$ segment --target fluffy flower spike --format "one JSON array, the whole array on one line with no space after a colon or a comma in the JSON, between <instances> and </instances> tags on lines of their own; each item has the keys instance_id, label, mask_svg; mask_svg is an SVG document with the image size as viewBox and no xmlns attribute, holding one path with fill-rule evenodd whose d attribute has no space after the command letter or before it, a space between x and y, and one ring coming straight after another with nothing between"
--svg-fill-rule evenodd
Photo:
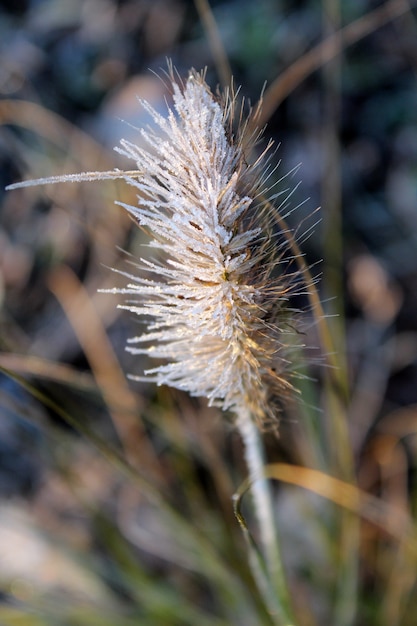
<instances>
[{"instance_id":1,"label":"fluffy flower spike","mask_svg":"<svg viewBox=\"0 0 417 626\"><path fill-rule=\"evenodd\" d=\"M192 396L207 397L210 403L235 413L237 427L242 436L251 482L268 582L257 561L254 572L271 613L277 615L282 623L292 623L275 529L274 506L269 482L259 480L264 470L263 448L257 426L276 420L276 408L293 389L290 381L294 371L291 351L297 344L293 316L288 307L290 295L300 291L303 273L297 268L289 240L291 233L280 233L275 224L276 211L285 206L287 199L276 209L264 198L269 171L268 156L264 153L255 163L249 164L250 150L257 139L256 134L251 137L241 109L235 134L233 128L237 100L230 91L220 100L210 92L203 73L191 71L185 84L171 72L174 108L164 118L146 102L141 103L154 120L155 128L143 129L141 147L123 140L118 151L136 162L137 169L131 171L93 172L18 183L8 188L59 182L123 178L138 189L138 206L123 205L142 227L149 231L155 259L140 259L138 275L130 275L131 282L126 288L112 291L130 295L125 308L145 319L146 332L130 340L128 350L158 360L154 367L144 372L144 379L188 391Z\"/></svg>"},{"instance_id":2,"label":"fluffy flower spike","mask_svg":"<svg viewBox=\"0 0 417 626\"><path fill-rule=\"evenodd\" d=\"M137 378L171 386L208 399L209 403L237 413L249 410L254 419L261 423L273 413L274 397L281 400L291 387L289 380L288 339L294 332L287 322L287 303L290 292L296 288L296 276L290 276L282 248L272 234L266 203L259 200L268 170L265 155L253 165L247 165L243 148L242 118L235 138L232 134L236 98L229 93L221 100L213 95L206 84L204 74L191 71L184 85L171 74L174 106L164 118L146 102L140 102L153 118L156 128L141 130L144 148L123 140L117 151L135 160L141 178L125 178L138 189L139 206L123 205L153 237L150 246L158 251L157 260L141 259L139 266L142 276L129 276L133 282L119 292L133 296L123 308L147 319L147 332L130 340L128 350L134 354L142 354L163 361Z\"/></svg>"},{"instance_id":3,"label":"fluffy flower spike","mask_svg":"<svg viewBox=\"0 0 417 626\"><path fill-rule=\"evenodd\" d=\"M293 266L295 260L285 236L281 240L275 224L274 212L286 205L287 197L277 209L265 197L267 179L271 175L268 153L271 143L254 163L249 164L249 156L259 136L251 132L232 89L221 98L212 94L205 80L205 74L191 70L184 84L171 68L170 76L174 106L164 118L145 101L140 102L154 120L154 127L141 130L141 146L122 140L118 152L134 160L137 168L129 171L90 172L52 177L16 183L7 188L12 189L42 184L123 178L138 189L138 206L121 204L152 237L150 245L156 252L156 259L140 259L138 275L125 274L133 281L124 288L111 291L131 296L123 307L147 320L147 331L129 341L128 351L157 359L160 363L136 379L168 385L208 399L209 403L240 415L247 414L260 425L276 420L277 408L293 389L291 379L295 372L292 351L299 348L292 312L287 309L290 296L299 292L303 274Z\"/></svg>"}]
</instances>

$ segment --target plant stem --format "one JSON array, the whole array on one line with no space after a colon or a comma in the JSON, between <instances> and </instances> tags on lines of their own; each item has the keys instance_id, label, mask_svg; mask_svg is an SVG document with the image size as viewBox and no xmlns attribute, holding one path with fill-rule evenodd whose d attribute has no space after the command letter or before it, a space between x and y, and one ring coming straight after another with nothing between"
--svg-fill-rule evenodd
<instances>
[{"instance_id":1,"label":"plant stem","mask_svg":"<svg viewBox=\"0 0 417 626\"><path fill-rule=\"evenodd\" d=\"M238 416L237 425L244 444L245 458L249 472L249 477L256 518L258 523L261 546L267 577L268 589L265 591L265 580L259 580L260 571L256 567L254 573L262 592L269 594L266 600L271 609L278 619L278 623L287 626L291 626L295 624L291 616L290 602L286 584L274 515L273 499L270 483L264 477L264 467L265 463L263 443L258 428L248 411L242 410Z\"/></svg>"}]
</instances>

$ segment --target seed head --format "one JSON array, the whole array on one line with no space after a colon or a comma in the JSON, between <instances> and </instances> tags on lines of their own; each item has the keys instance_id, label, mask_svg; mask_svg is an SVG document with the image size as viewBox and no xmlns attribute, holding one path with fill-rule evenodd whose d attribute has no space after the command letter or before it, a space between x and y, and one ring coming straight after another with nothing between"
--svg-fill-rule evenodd
<instances>
[{"instance_id":1,"label":"seed head","mask_svg":"<svg viewBox=\"0 0 417 626\"><path fill-rule=\"evenodd\" d=\"M150 235L150 246L155 252L155 258L140 259L135 274L123 273L132 281L124 288L110 291L129 295L129 301L120 307L139 315L146 325L145 333L129 340L128 351L157 360L157 364L134 378L171 386L208 399L209 403L240 415L244 412L260 425L275 419L283 400L294 390L291 381L296 371L294 354L299 355L299 340L294 313L289 307L290 297L304 291L302 271L298 270L289 241L293 235L277 228L277 212L287 205L288 194L277 208L266 197L266 183L271 174L269 144L256 161L250 162L251 152L259 138L259 133L249 131L250 126L231 88L221 98L211 92L205 80L205 74L191 70L184 84L171 70L169 75L173 94L173 106L164 118L145 101L139 101L152 117L155 126L140 130L142 140L139 145L123 140L116 150L136 162L136 169L127 171L93 172L52 177L12 184L8 189L51 183L123 178L138 189L138 206L121 204ZM252 111L251 123L257 117Z\"/></svg>"},{"instance_id":2,"label":"seed head","mask_svg":"<svg viewBox=\"0 0 417 626\"><path fill-rule=\"evenodd\" d=\"M134 354L144 354L160 362L137 378L185 390L193 396L206 397L210 404L238 413L245 407L259 423L274 414L277 398L279 403L292 387L289 347L294 344L294 326L289 324L288 298L299 287L297 275L287 270L290 264L271 223L273 206L261 197L268 173L268 159L265 154L250 166L245 153L255 140L247 142L247 127L241 115L236 133L233 128L237 99L230 91L221 99L213 95L206 84L204 74L191 71L185 84L171 76L174 106L164 118L146 102L140 102L153 118L155 128L141 130L141 147L126 141L121 141L120 153L135 160L141 176L137 178L126 176L126 181L138 188L138 206L123 205L152 236L150 245L157 253L156 258L139 260L140 275L129 275L131 282L125 289L114 290L131 296L124 308L144 318L147 325L146 332L129 340L128 350Z\"/></svg>"}]
</instances>

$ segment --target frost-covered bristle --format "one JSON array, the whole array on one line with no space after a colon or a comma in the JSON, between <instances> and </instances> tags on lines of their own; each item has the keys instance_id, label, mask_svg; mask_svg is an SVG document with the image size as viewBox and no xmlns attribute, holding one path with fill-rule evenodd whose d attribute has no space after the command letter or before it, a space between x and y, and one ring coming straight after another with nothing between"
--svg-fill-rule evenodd
<instances>
[{"instance_id":1,"label":"frost-covered bristle","mask_svg":"<svg viewBox=\"0 0 417 626\"><path fill-rule=\"evenodd\" d=\"M134 159L142 175L139 179L125 178L138 189L138 206L123 205L152 236L151 246L159 251L159 260L140 260L140 275L130 277L132 281L122 292L132 297L124 307L147 320L147 332L130 340L128 350L134 354L143 354L162 361L138 377L188 391L191 395L209 398L209 403L237 412L248 407L255 419L262 420L270 411L268 405L273 387L284 395L290 386L285 374L288 367L283 316L280 327L272 321L287 299L288 284L274 284L271 279L279 253L265 228L262 209L255 201L262 175L259 161L253 168L247 165L239 139L233 141L229 135L233 103L230 99L221 104L210 91L202 75L192 71L184 85L172 80L174 108L164 118L145 102L141 102L153 119L156 129L143 129L141 147L123 140L118 150L123 155Z\"/></svg>"}]
</instances>

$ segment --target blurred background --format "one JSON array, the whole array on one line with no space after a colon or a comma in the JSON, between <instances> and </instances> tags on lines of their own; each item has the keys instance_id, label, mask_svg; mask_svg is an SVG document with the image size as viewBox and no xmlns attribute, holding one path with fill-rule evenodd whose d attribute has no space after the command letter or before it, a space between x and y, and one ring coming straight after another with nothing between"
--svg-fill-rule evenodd
<instances>
[{"instance_id":1,"label":"blurred background","mask_svg":"<svg viewBox=\"0 0 417 626\"><path fill-rule=\"evenodd\" d=\"M131 272L128 253L138 257L146 237L113 201L136 203L132 190L121 180L55 185L5 192L4 186L24 179L133 166L112 151L121 138L140 141L136 128L149 122L136 99L144 98L163 114L170 96L160 76L170 58L180 75L207 67L207 80L213 89L233 77L243 96L255 104L264 88L266 136L276 142L277 179L292 171L283 184L293 186L291 226L321 220L301 246L306 259L322 277L319 288L333 340L338 381L330 391L321 367L310 367L313 382L303 387L304 405L283 415L279 438L265 437L269 460L333 471L341 448L348 449L359 487L378 501L376 520L357 510L358 527L353 533L355 564L350 566L345 589L338 577L344 566L335 505L295 487L276 485L277 511L290 587L296 598L300 624L414 626L417 609L416 573L417 349L417 12L412 1L332 0L187 0L3 0L0 7L0 508L0 624L122 625L272 624L247 565L243 540L232 510L231 496L246 475L240 442L229 419L175 391L127 381L126 373L139 373L144 365L124 351L126 339L139 331L136 320L116 308L123 297L97 291L125 284L125 279L108 268ZM339 419L348 425L349 434L333 431L332 422Z\"/></svg>"}]
</instances>

